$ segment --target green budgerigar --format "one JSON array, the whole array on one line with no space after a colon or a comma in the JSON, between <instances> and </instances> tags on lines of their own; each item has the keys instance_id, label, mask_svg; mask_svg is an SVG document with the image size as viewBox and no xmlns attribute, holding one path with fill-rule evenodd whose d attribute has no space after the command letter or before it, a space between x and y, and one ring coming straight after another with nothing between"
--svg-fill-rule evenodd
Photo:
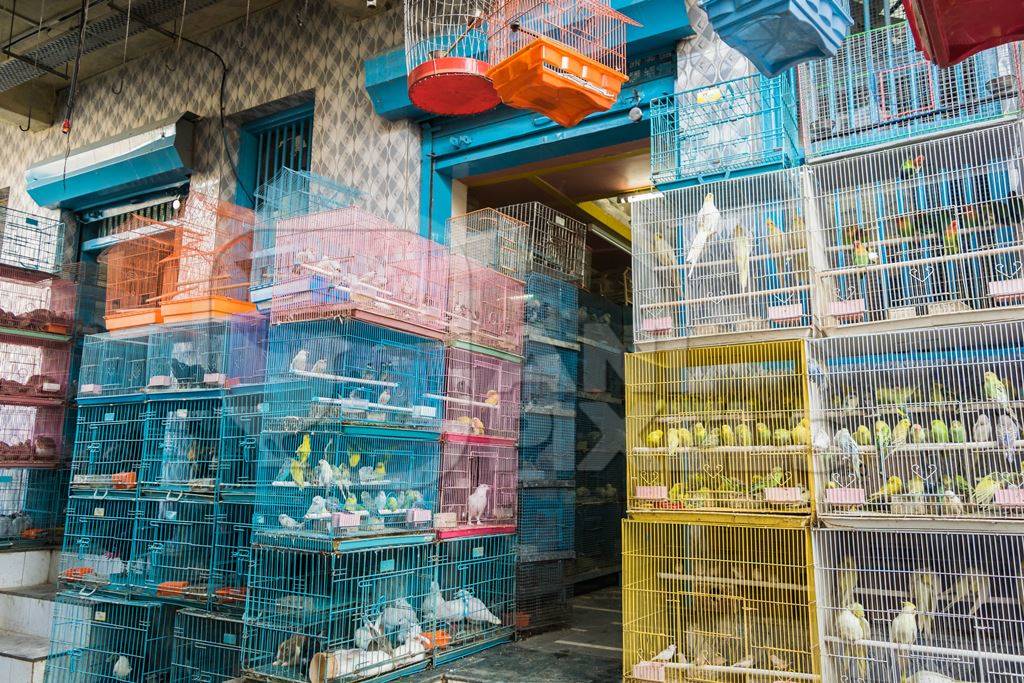
<instances>
[{"instance_id":1,"label":"green budgerigar","mask_svg":"<svg viewBox=\"0 0 1024 683\"><path fill-rule=\"evenodd\" d=\"M748 425L742 423L736 426L735 433L736 441L739 446L748 447L752 445L753 441L753 436Z\"/></svg>"},{"instance_id":2,"label":"green budgerigar","mask_svg":"<svg viewBox=\"0 0 1024 683\"><path fill-rule=\"evenodd\" d=\"M1005 409L1009 411L1009 395L1005 385L994 372L986 371L984 374L984 391L987 399L996 403Z\"/></svg>"},{"instance_id":3,"label":"green budgerigar","mask_svg":"<svg viewBox=\"0 0 1024 683\"><path fill-rule=\"evenodd\" d=\"M935 443L949 443L949 434L948 429L944 421L940 419L934 419L931 424L931 441Z\"/></svg>"},{"instance_id":4,"label":"green budgerigar","mask_svg":"<svg viewBox=\"0 0 1024 683\"><path fill-rule=\"evenodd\" d=\"M892 438L892 433L890 428L887 423L881 420L877 420L874 425L874 435L876 445L880 448L884 448L891 444Z\"/></svg>"},{"instance_id":5,"label":"green budgerigar","mask_svg":"<svg viewBox=\"0 0 1024 683\"><path fill-rule=\"evenodd\" d=\"M854 433L853 437L856 443L861 446L867 446L872 444L872 434L866 425L860 425Z\"/></svg>"},{"instance_id":6,"label":"green budgerigar","mask_svg":"<svg viewBox=\"0 0 1024 683\"><path fill-rule=\"evenodd\" d=\"M952 420L949 426L949 441L953 443L966 443L967 439L966 429L962 423L958 420Z\"/></svg>"},{"instance_id":7,"label":"green budgerigar","mask_svg":"<svg viewBox=\"0 0 1024 683\"><path fill-rule=\"evenodd\" d=\"M773 441L775 446L787 446L792 444L792 437L790 431L784 428L777 428L773 434Z\"/></svg>"},{"instance_id":8,"label":"green budgerigar","mask_svg":"<svg viewBox=\"0 0 1024 683\"><path fill-rule=\"evenodd\" d=\"M693 426L692 435L694 444L699 447L704 445L707 438L707 431L702 422L696 422Z\"/></svg>"},{"instance_id":9,"label":"green budgerigar","mask_svg":"<svg viewBox=\"0 0 1024 683\"><path fill-rule=\"evenodd\" d=\"M769 427L764 422L758 422L755 427L756 431L758 445L765 446L771 445L772 441L772 433Z\"/></svg>"}]
</instances>

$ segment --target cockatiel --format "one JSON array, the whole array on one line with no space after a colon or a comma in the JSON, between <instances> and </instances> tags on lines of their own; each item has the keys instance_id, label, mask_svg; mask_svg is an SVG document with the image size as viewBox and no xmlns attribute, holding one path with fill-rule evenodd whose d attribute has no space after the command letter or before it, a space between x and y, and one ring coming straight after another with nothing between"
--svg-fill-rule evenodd
<instances>
[{"instance_id":1,"label":"cockatiel","mask_svg":"<svg viewBox=\"0 0 1024 683\"><path fill-rule=\"evenodd\" d=\"M734 229L733 248L733 254L739 280L740 291L745 293L748 289L750 276L749 264L752 247L752 240L745 230L740 224L736 224Z\"/></svg>"},{"instance_id":2,"label":"cockatiel","mask_svg":"<svg viewBox=\"0 0 1024 683\"><path fill-rule=\"evenodd\" d=\"M1013 462L1015 453L1016 443L1020 438L1020 427L1014 418L1008 414L1004 414L999 417L996 429L996 440L999 447L1003 452L1008 462Z\"/></svg>"},{"instance_id":3,"label":"cockatiel","mask_svg":"<svg viewBox=\"0 0 1024 683\"><path fill-rule=\"evenodd\" d=\"M714 194L709 192L705 196L703 204L696 217L697 224L695 234L687 254L686 262L690 264L696 263L700 259L708 240L718 232L721 219L721 215L714 202Z\"/></svg>"},{"instance_id":4,"label":"cockatiel","mask_svg":"<svg viewBox=\"0 0 1024 683\"><path fill-rule=\"evenodd\" d=\"M481 484L476 487L473 493L468 496L467 503L467 514L468 522L473 524L474 517L476 520L475 524L482 524L481 520L482 516L486 510L488 493L490 487L486 484Z\"/></svg>"},{"instance_id":5,"label":"cockatiel","mask_svg":"<svg viewBox=\"0 0 1024 683\"><path fill-rule=\"evenodd\" d=\"M907 600L903 605L902 611L893 620L890 625L890 631L889 633L891 642L905 645L913 644L917 639L918 631L916 616L916 606Z\"/></svg>"},{"instance_id":6,"label":"cockatiel","mask_svg":"<svg viewBox=\"0 0 1024 683\"><path fill-rule=\"evenodd\" d=\"M910 597L919 611L917 619L921 632L928 638L931 634L931 627L935 612L939 610L939 602L943 593L941 578L930 570L926 569L913 575L911 579Z\"/></svg>"}]
</instances>

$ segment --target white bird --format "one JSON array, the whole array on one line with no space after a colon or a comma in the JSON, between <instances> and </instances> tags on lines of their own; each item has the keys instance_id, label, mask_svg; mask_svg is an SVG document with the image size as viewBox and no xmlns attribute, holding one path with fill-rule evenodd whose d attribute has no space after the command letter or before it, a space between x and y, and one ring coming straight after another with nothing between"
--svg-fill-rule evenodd
<instances>
[{"instance_id":1,"label":"white bird","mask_svg":"<svg viewBox=\"0 0 1024 683\"><path fill-rule=\"evenodd\" d=\"M973 616L989 598L991 593L991 578L978 567L970 567L965 572L941 597L949 599L941 611L949 612L951 607L967 599L972 598L971 606L966 614Z\"/></svg>"},{"instance_id":2,"label":"white bird","mask_svg":"<svg viewBox=\"0 0 1024 683\"><path fill-rule=\"evenodd\" d=\"M740 291L745 293L748 289L750 272L749 271L749 261L752 248L752 240L743 227L739 223L734 227L733 251L734 259L738 274L739 279Z\"/></svg>"},{"instance_id":3,"label":"white bird","mask_svg":"<svg viewBox=\"0 0 1024 683\"><path fill-rule=\"evenodd\" d=\"M119 655L114 663L113 672L114 677L120 680L126 680L130 675L132 671L129 659L123 655Z\"/></svg>"},{"instance_id":4,"label":"white bird","mask_svg":"<svg viewBox=\"0 0 1024 683\"><path fill-rule=\"evenodd\" d=\"M668 662L673 660L677 650L677 645L673 643L653 657L653 661L661 661Z\"/></svg>"},{"instance_id":5,"label":"white bird","mask_svg":"<svg viewBox=\"0 0 1024 683\"><path fill-rule=\"evenodd\" d=\"M311 369L311 372L319 374L324 374L327 369L327 359L321 358L315 362Z\"/></svg>"},{"instance_id":6,"label":"white bird","mask_svg":"<svg viewBox=\"0 0 1024 683\"><path fill-rule=\"evenodd\" d=\"M361 650L368 650L371 644L378 640L382 634L380 626L380 617L375 621L371 621L365 618L363 625L356 629L353 637L353 641L357 648Z\"/></svg>"},{"instance_id":7,"label":"white bird","mask_svg":"<svg viewBox=\"0 0 1024 683\"><path fill-rule=\"evenodd\" d=\"M443 616L444 600L437 581L432 581L430 591L424 599L421 606L421 611L423 618L427 621L435 620Z\"/></svg>"},{"instance_id":8,"label":"white bird","mask_svg":"<svg viewBox=\"0 0 1024 683\"><path fill-rule=\"evenodd\" d=\"M279 515L278 520L281 526L287 529L300 529L303 525L292 518L288 515L283 513Z\"/></svg>"},{"instance_id":9,"label":"white bird","mask_svg":"<svg viewBox=\"0 0 1024 683\"><path fill-rule=\"evenodd\" d=\"M456 623L464 619L473 622L482 622L500 626L501 620L491 612L483 602L471 594L468 590L461 589L455 594L455 599L445 604L445 620L451 623Z\"/></svg>"},{"instance_id":10,"label":"white bird","mask_svg":"<svg viewBox=\"0 0 1024 683\"><path fill-rule=\"evenodd\" d=\"M408 601L403 598L398 598L383 609L381 616L381 621L382 627L386 630L391 630L412 625L418 625L416 613Z\"/></svg>"},{"instance_id":11,"label":"white bird","mask_svg":"<svg viewBox=\"0 0 1024 683\"><path fill-rule=\"evenodd\" d=\"M697 221L696 232L687 255L686 262L692 264L699 260L709 239L718 232L721 219L721 215L714 202L714 194L709 192L705 197L703 204L696 217Z\"/></svg>"},{"instance_id":12,"label":"white bird","mask_svg":"<svg viewBox=\"0 0 1024 683\"><path fill-rule=\"evenodd\" d=\"M408 637L403 644L396 648L394 652L394 659L400 661L404 664L415 663L425 660L426 647L427 639L421 635L420 636Z\"/></svg>"},{"instance_id":13,"label":"white bird","mask_svg":"<svg viewBox=\"0 0 1024 683\"><path fill-rule=\"evenodd\" d=\"M303 372L307 370L308 356L308 352L304 349L300 349L292 359L290 365L290 370L293 372Z\"/></svg>"},{"instance_id":14,"label":"white bird","mask_svg":"<svg viewBox=\"0 0 1024 683\"><path fill-rule=\"evenodd\" d=\"M836 620L836 626L840 636L845 640L851 643L862 640L870 639L871 635L870 623L866 620L864 607L859 603L849 603L840 613ZM855 646L853 654L857 661L857 666L861 673L861 679L866 677L868 664L866 646Z\"/></svg>"},{"instance_id":15,"label":"white bird","mask_svg":"<svg viewBox=\"0 0 1024 683\"><path fill-rule=\"evenodd\" d=\"M912 644L917 640L918 630L916 618L916 608L914 604L908 601L903 603L903 609L893 620L890 625L889 635L891 642L906 645Z\"/></svg>"},{"instance_id":16,"label":"white bird","mask_svg":"<svg viewBox=\"0 0 1024 683\"><path fill-rule=\"evenodd\" d=\"M943 493L943 513L958 516L963 514L965 510L964 503L953 489L946 489Z\"/></svg>"},{"instance_id":17,"label":"white bird","mask_svg":"<svg viewBox=\"0 0 1024 683\"><path fill-rule=\"evenodd\" d=\"M731 666L734 668L752 668L755 660L753 655L748 655L748 656L738 661Z\"/></svg>"},{"instance_id":18,"label":"white bird","mask_svg":"<svg viewBox=\"0 0 1024 683\"><path fill-rule=\"evenodd\" d=\"M992 439L992 424L990 419L987 414L981 413L977 418L974 424L972 432L972 441L980 443L989 443Z\"/></svg>"},{"instance_id":19,"label":"white bird","mask_svg":"<svg viewBox=\"0 0 1024 683\"><path fill-rule=\"evenodd\" d=\"M391 394L389 390L385 388L381 393L378 398L377 402L381 405L386 405L390 402L391 398Z\"/></svg>"},{"instance_id":20,"label":"white bird","mask_svg":"<svg viewBox=\"0 0 1024 683\"><path fill-rule=\"evenodd\" d=\"M327 513L325 499L321 496L315 495L312 499L311 503L305 515L306 519L321 517Z\"/></svg>"},{"instance_id":21,"label":"white bird","mask_svg":"<svg viewBox=\"0 0 1024 683\"><path fill-rule=\"evenodd\" d=\"M334 481L334 472L329 461L325 459L320 459L317 466L316 473L318 486L329 489Z\"/></svg>"},{"instance_id":22,"label":"white bird","mask_svg":"<svg viewBox=\"0 0 1024 683\"><path fill-rule=\"evenodd\" d=\"M1004 414L999 417L996 429L996 438L998 446L1002 449L1008 462L1013 462L1016 443L1020 438L1020 427L1012 416L1008 414Z\"/></svg>"},{"instance_id":23,"label":"white bird","mask_svg":"<svg viewBox=\"0 0 1024 683\"><path fill-rule=\"evenodd\" d=\"M467 500L467 512L468 522L472 524L475 517L477 524L481 524L481 518L486 509L488 493L490 487L486 484L479 484Z\"/></svg>"}]
</instances>

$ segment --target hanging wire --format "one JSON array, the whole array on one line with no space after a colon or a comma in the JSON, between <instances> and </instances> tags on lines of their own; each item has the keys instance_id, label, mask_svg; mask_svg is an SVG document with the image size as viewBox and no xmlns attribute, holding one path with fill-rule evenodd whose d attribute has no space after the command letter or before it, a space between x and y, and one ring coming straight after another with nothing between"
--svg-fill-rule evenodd
<instances>
[{"instance_id":1,"label":"hanging wire","mask_svg":"<svg viewBox=\"0 0 1024 683\"><path fill-rule=\"evenodd\" d=\"M251 0L246 0L246 4L245 17L241 34L237 44L241 51L247 52L250 27L251 4Z\"/></svg>"},{"instance_id":2,"label":"hanging wire","mask_svg":"<svg viewBox=\"0 0 1024 683\"><path fill-rule=\"evenodd\" d=\"M124 74L126 63L127 51L131 18L132 0L128 0L126 15L126 19L125 34L122 59L122 67L120 71L120 79L118 85L111 89L113 94L119 95L123 92L124 80Z\"/></svg>"},{"instance_id":3,"label":"hanging wire","mask_svg":"<svg viewBox=\"0 0 1024 683\"><path fill-rule=\"evenodd\" d=\"M305 0L302 11L296 14L296 20L299 26L304 26L306 19L308 18L309 0Z\"/></svg>"},{"instance_id":4,"label":"hanging wire","mask_svg":"<svg viewBox=\"0 0 1024 683\"><path fill-rule=\"evenodd\" d=\"M187 0L182 0L182 9L180 21L176 33L177 35L175 45L174 58L166 63L166 68L173 73L177 68L177 60L180 52L180 48L182 40L182 36L186 14Z\"/></svg>"},{"instance_id":5,"label":"hanging wire","mask_svg":"<svg viewBox=\"0 0 1024 683\"><path fill-rule=\"evenodd\" d=\"M42 0L40 7L40 16L35 38L35 44L38 45L44 21L46 4L45 0ZM28 132L31 130L32 122L32 118L33 104L30 96L28 112L27 123L24 127L19 124L19 129L23 132ZM37 68L38 64L35 55L33 58L33 66Z\"/></svg>"}]
</instances>

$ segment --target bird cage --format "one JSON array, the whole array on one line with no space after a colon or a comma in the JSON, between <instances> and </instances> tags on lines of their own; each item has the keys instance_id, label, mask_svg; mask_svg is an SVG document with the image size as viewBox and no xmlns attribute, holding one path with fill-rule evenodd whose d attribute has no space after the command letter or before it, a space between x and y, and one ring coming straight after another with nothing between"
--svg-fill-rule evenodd
<instances>
[{"instance_id":1,"label":"bird cage","mask_svg":"<svg viewBox=\"0 0 1024 683\"><path fill-rule=\"evenodd\" d=\"M516 562L516 629L518 633L532 634L563 627L569 625L572 615L571 599L572 585L569 575L568 560L553 560L537 562Z\"/></svg>"},{"instance_id":2,"label":"bird cage","mask_svg":"<svg viewBox=\"0 0 1024 683\"><path fill-rule=\"evenodd\" d=\"M274 291L271 308L273 322L321 319L344 315L426 336L442 338L444 330L448 275L448 256L444 246L407 229L401 228L358 207L350 207L293 218L278 222L275 260Z\"/></svg>"},{"instance_id":3,"label":"bird cage","mask_svg":"<svg viewBox=\"0 0 1024 683\"><path fill-rule=\"evenodd\" d=\"M259 314L243 314L222 318L165 325L153 329L149 337L147 365L148 378L146 389L151 392L192 391L199 389L228 388L244 384L261 383L264 378L266 354L267 319Z\"/></svg>"},{"instance_id":4,"label":"bird cage","mask_svg":"<svg viewBox=\"0 0 1024 683\"><path fill-rule=\"evenodd\" d=\"M1024 14L998 1L978 0L953 6L938 3L933 0L906 0L902 5L913 33L917 47L929 60L943 67L952 66L977 53L1010 42L1024 40Z\"/></svg>"},{"instance_id":5,"label":"bird cage","mask_svg":"<svg viewBox=\"0 0 1024 683\"><path fill-rule=\"evenodd\" d=\"M533 273L526 277L525 313L526 335L530 340L577 350L578 324L578 297L577 290L572 284L538 273Z\"/></svg>"},{"instance_id":6,"label":"bird cage","mask_svg":"<svg viewBox=\"0 0 1024 683\"><path fill-rule=\"evenodd\" d=\"M618 573L621 566L621 523L626 514L624 495L616 485L625 480L624 458L620 458L621 466L609 467L608 475L602 476L593 472L580 472L578 463L575 500L574 539L574 581L578 582ZM615 483L610 482L614 475Z\"/></svg>"},{"instance_id":7,"label":"bird cage","mask_svg":"<svg viewBox=\"0 0 1024 683\"><path fill-rule=\"evenodd\" d=\"M850 36L834 58L805 64L799 69L800 101L804 149L808 157L820 157L919 137L1014 116L1021 111L1022 51L1019 43L1000 46L977 54L954 67L943 69L927 61L924 55L916 50L910 26L904 21Z\"/></svg>"},{"instance_id":8,"label":"bird cage","mask_svg":"<svg viewBox=\"0 0 1024 683\"><path fill-rule=\"evenodd\" d=\"M507 445L513 445L518 441L520 412L520 389L522 365L519 361L457 347L446 347L445 408L443 430L448 433L465 437L462 441Z\"/></svg>"},{"instance_id":9,"label":"bird cage","mask_svg":"<svg viewBox=\"0 0 1024 683\"><path fill-rule=\"evenodd\" d=\"M827 269L821 279L823 325L830 330L866 324L904 327L1015 318L1024 299L1024 276L1020 267L1024 241L1020 229L1024 216L1021 179L1024 168L1024 130L1018 122L823 164L813 169L813 185L821 221L821 236Z\"/></svg>"},{"instance_id":10,"label":"bird cage","mask_svg":"<svg viewBox=\"0 0 1024 683\"><path fill-rule=\"evenodd\" d=\"M488 75L490 65L488 57L488 28L494 4L493 0L477 3L464 0L406 0L404 15L405 52L409 100L417 107L431 114L451 116L480 114L496 107L501 101Z\"/></svg>"},{"instance_id":11,"label":"bird cage","mask_svg":"<svg viewBox=\"0 0 1024 683\"><path fill-rule=\"evenodd\" d=\"M1018 490L1020 475L1013 473L1024 447L1020 434L1019 406L1024 405L1021 340L1024 336L1024 323L1011 323L939 328L814 340L809 349L819 378L812 390L820 395L814 421L825 433L816 451L818 512L824 517L836 519L836 523L883 516L930 520L938 518L1020 519L1024 514L1024 495Z\"/></svg>"},{"instance_id":12,"label":"bird cage","mask_svg":"<svg viewBox=\"0 0 1024 683\"><path fill-rule=\"evenodd\" d=\"M174 639L170 683L189 683L203 681L225 681L241 679L241 659L243 624L241 618L190 608L176 611L173 632Z\"/></svg>"},{"instance_id":13,"label":"bird cage","mask_svg":"<svg viewBox=\"0 0 1024 683\"><path fill-rule=\"evenodd\" d=\"M254 506L254 496L237 496L226 494L222 488L216 504L216 521L213 563L211 577L212 603L219 610L236 611L243 610L248 584L248 573L251 561L252 530Z\"/></svg>"},{"instance_id":14,"label":"bird cage","mask_svg":"<svg viewBox=\"0 0 1024 683\"><path fill-rule=\"evenodd\" d=\"M486 208L469 213L451 217L445 224L452 256L464 256L486 267L520 279L526 271L529 257L526 240L531 231L527 224L493 208Z\"/></svg>"},{"instance_id":15,"label":"bird cage","mask_svg":"<svg viewBox=\"0 0 1024 683\"><path fill-rule=\"evenodd\" d=\"M523 408L524 412L570 418L575 417L575 405L577 393L578 351L531 341L526 344L526 354L523 368L522 391Z\"/></svg>"},{"instance_id":16,"label":"bird cage","mask_svg":"<svg viewBox=\"0 0 1024 683\"><path fill-rule=\"evenodd\" d=\"M498 210L503 214L526 224L525 244L530 253L526 257L525 272L537 272L578 284L583 279L584 267L584 250L586 241L587 227L584 223L539 202L528 202L502 207Z\"/></svg>"},{"instance_id":17,"label":"bird cage","mask_svg":"<svg viewBox=\"0 0 1024 683\"><path fill-rule=\"evenodd\" d=\"M502 102L510 107L535 111L566 127L573 127L589 114L610 109L615 103L623 85L628 79L626 72L626 27L640 25L629 17L611 8L607 0L499 0L490 24L490 54L493 65L488 73Z\"/></svg>"},{"instance_id":18,"label":"bird cage","mask_svg":"<svg viewBox=\"0 0 1024 683\"><path fill-rule=\"evenodd\" d=\"M792 167L800 163L796 101L795 79L793 73L787 72L772 80L760 75L745 76L656 98L651 103L651 179L657 185L706 183L710 180Z\"/></svg>"},{"instance_id":19,"label":"bird cage","mask_svg":"<svg viewBox=\"0 0 1024 683\"><path fill-rule=\"evenodd\" d=\"M233 391L224 398L222 411L221 450L218 462L218 482L222 496L253 496L257 482L257 464L260 434L262 430L262 419L268 407L264 387L255 387L248 391Z\"/></svg>"},{"instance_id":20,"label":"bird cage","mask_svg":"<svg viewBox=\"0 0 1024 683\"><path fill-rule=\"evenodd\" d=\"M814 226L801 198L801 173L794 169L716 182L668 192L661 196L633 203L634 249L634 333L637 344L701 337L708 341L727 340L729 335L759 333L775 337L806 336L812 323L810 246Z\"/></svg>"},{"instance_id":21,"label":"bird cage","mask_svg":"<svg viewBox=\"0 0 1024 683\"><path fill-rule=\"evenodd\" d=\"M577 330L578 340L593 347L603 347L621 354L625 342L624 331L625 308L609 298L585 289L580 289L577 293L578 302L577 313Z\"/></svg>"},{"instance_id":22,"label":"bird cage","mask_svg":"<svg viewBox=\"0 0 1024 683\"><path fill-rule=\"evenodd\" d=\"M1017 534L991 534L963 531L947 527L939 531L815 529L814 533L818 616L821 633L822 680L891 680L905 677L909 681L1010 679L1024 675L1024 631L1021 602L1021 573L1024 562L1024 536Z\"/></svg>"},{"instance_id":23,"label":"bird cage","mask_svg":"<svg viewBox=\"0 0 1024 683\"><path fill-rule=\"evenodd\" d=\"M106 328L112 331L163 322L160 306L162 292L176 282L178 262L173 256L181 240L181 230L158 224L151 224L135 216L119 235L120 240L102 252L97 260L106 271L106 303L104 321Z\"/></svg>"},{"instance_id":24,"label":"bird cage","mask_svg":"<svg viewBox=\"0 0 1024 683\"><path fill-rule=\"evenodd\" d=\"M150 376L147 371L150 338L156 328L148 326L128 328L114 332L88 335L84 338L79 369L78 398L83 399L96 396L108 397L123 395L140 394L148 385Z\"/></svg>"},{"instance_id":25,"label":"bird cage","mask_svg":"<svg viewBox=\"0 0 1024 683\"><path fill-rule=\"evenodd\" d=\"M628 499L630 510L664 510L699 513L713 510L739 512L809 513L811 509L811 431L805 351L802 342L791 341L628 354L626 364Z\"/></svg>"},{"instance_id":26,"label":"bird cage","mask_svg":"<svg viewBox=\"0 0 1024 683\"><path fill-rule=\"evenodd\" d=\"M22 469L0 469L0 545L18 550L30 548L49 547L59 543L64 524L64 517L67 498L67 471L63 469L26 468Z\"/></svg>"},{"instance_id":27,"label":"bird cage","mask_svg":"<svg viewBox=\"0 0 1024 683\"><path fill-rule=\"evenodd\" d=\"M846 37L853 22L847 0L793 0L783 3L766 0L702 0L701 6L707 13L708 20L720 39L752 62L764 76L774 77L801 63L815 61L834 56Z\"/></svg>"},{"instance_id":28,"label":"bird cage","mask_svg":"<svg viewBox=\"0 0 1024 683\"><path fill-rule=\"evenodd\" d=\"M520 562L539 562L572 558L574 554L575 491L572 483L566 482L560 486L549 486L546 481L539 485L526 484L519 489L519 529L517 556Z\"/></svg>"},{"instance_id":29,"label":"bird cage","mask_svg":"<svg viewBox=\"0 0 1024 683\"><path fill-rule=\"evenodd\" d=\"M143 489L203 493L212 493L215 486L221 445L222 399L218 398L153 399L146 406L147 414L139 479Z\"/></svg>"},{"instance_id":30,"label":"bird cage","mask_svg":"<svg viewBox=\"0 0 1024 683\"><path fill-rule=\"evenodd\" d=\"M45 683L76 683L86 680L156 681L168 679L171 670L172 632L174 610L156 601L131 600L110 596L90 596L62 592L55 598L50 643L50 655L46 660Z\"/></svg>"},{"instance_id":31,"label":"bird cage","mask_svg":"<svg viewBox=\"0 0 1024 683\"><path fill-rule=\"evenodd\" d=\"M13 400L7 397L0 397L0 467L28 466L33 467L56 465L62 462L65 456L63 436L65 409L60 405L26 405L17 399Z\"/></svg>"},{"instance_id":32,"label":"bird cage","mask_svg":"<svg viewBox=\"0 0 1024 683\"><path fill-rule=\"evenodd\" d=\"M62 402L68 393L70 349L67 343L44 339L22 337L0 331L0 396L24 403L44 403Z\"/></svg>"},{"instance_id":33,"label":"bird cage","mask_svg":"<svg viewBox=\"0 0 1024 683\"><path fill-rule=\"evenodd\" d=\"M133 558L132 549L133 535L138 508L134 495L127 496L97 492L78 492L73 489L67 503L62 552L58 564L58 580L62 587L84 591L129 592L129 569Z\"/></svg>"},{"instance_id":34,"label":"bird cage","mask_svg":"<svg viewBox=\"0 0 1024 683\"><path fill-rule=\"evenodd\" d=\"M403 535L431 530L436 506L439 457L438 435L432 432L364 427L344 427L330 417L313 419L309 424L299 424L291 413L278 411L276 404L272 415L263 419L254 530L261 544L312 550L331 550L346 540L391 535Z\"/></svg>"},{"instance_id":35,"label":"bird cage","mask_svg":"<svg viewBox=\"0 0 1024 683\"><path fill-rule=\"evenodd\" d=\"M146 420L148 415L146 402L140 399L113 404L81 404L78 408L71 466L72 477L71 490L111 490L134 493L138 482L138 471L141 465Z\"/></svg>"},{"instance_id":36,"label":"bird cage","mask_svg":"<svg viewBox=\"0 0 1024 683\"><path fill-rule=\"evenodd\" d=\"M45 336L68 337L72 331L76 300L76 285L73 281L56 278L24 279L13 270L0 268L0 327L11 333L26 336Z\"/></svg>"},{"instance_id":37,"label":"bird cage","mask_svg":"<svg viewBox=\"0 0 1024 683\"><path fill-rule=\"evenodd\" d=\"M60 220L16 210L4 205L0 210L0 264L24 270L55 275L61 271L64 259L64 247L65 225Z\"/></svg>"},{"instance_id":38,"label":"bird cage","mask_svg":"<svg viewBox=\"0 0 1024 683\"><path fill-rule=\"evenodd\" d=\"M515 535L507 534L447 540L436 545L437 555L436 566L438 590L447 609L436 617L436 629L445 631L450 639L445 648L434 648L432 660L435 666L511 638L514 633L515 605ZM457 607L449 611L448 605Z\"/></svg>"},{"instance_id":39,"label":"bird cage","mask_svg":"<svg viewBox=\"0 0 1024 683\"><path fill-rule=\"evenodd\" d=\"M141 496L138 501L138 513L133 544L133 560L129 567L129 579L134 593L174 602L205 604L211 596L211 574L217 523L215 504L212 498L187 495L161 495L154 497Z\"/></svg>"},{"instance_id":40,"label":"bird cage","mask_svg":"<svg viewBox=\"0 0 1024 683\"><path fill-rule=\"evenodd\" d=\"M450 259L448 294L448 335L453 342L462 342L516 355L522 354L523 338L524 283L514 277L485 266L480 262L468 256L453 254Z\"/></svg>"},{"instance_id":41,"label":"bird cage","mask_svg":"<svg viewBox=\"0 0 1024 683\"><path fill-rule=\"evenodd\" d=\"M438 538L451 538L497 534L514 534L516 530L518 451L513 444L481 442L465 435L445 434L441 449L441 467L439 477L438 510L434 520Z\"/></svg>"},{"instance_id":42,"label":"bird cage","mask_svg":"<svg viewBox=\"0 0 1024 683\"><path fill-rule=\"evenodd\" d=\"M243 644L243 671L249 676L299 683L328 680L345 682L369 679L393 672L412 673L427 666L430 649L446 647L451 639L447 632L436 627L437 615L453 613L464 605L458 598L448 601L434 588L436 572L431 544L422 540L402 544L340 553L307 552L255 546L252 579L247 600Z\"/></svg>"},{"instance_id":43,"label":"bird cage","mask_svg":"<svg viewBox=\"0 0 1024 683\"><path fill-rule=\"evenodd\" d=\"M294 390L281 397L274 395L273 400L298 419L309 417L325 419L331 418L383 427L402 427L439 428L442 416L444 352L441 342L355 320L317 320L271 326L268 361L268 381L290 383Z\"/></svg>"},{"instance_id":44,"label":"bird cage","mask_svg":"<svg viewBox=\"0 0 1024 683\"><path fill-rule=\"evenodd\" d=\"M563 416L534 412L524 412L521 422L519 480L525 482L564 481L573 479L575 467L573 455L576 436L574 418L569 416Z\"/></svg>"},{"instance_id":45,"label":"bird cage","mask_svg":"<svg viewBox=\"0 0 1024 683\"><path fill-rule=\"evenodd\" d=\"M632 681L696 680L701 681L721 680L723 676L782 677L804 680L816 679L818 666L810 532L806 529L709 523L693 524L628 520L623 522L623 676Z\"/></svg>"}]
</instances>

